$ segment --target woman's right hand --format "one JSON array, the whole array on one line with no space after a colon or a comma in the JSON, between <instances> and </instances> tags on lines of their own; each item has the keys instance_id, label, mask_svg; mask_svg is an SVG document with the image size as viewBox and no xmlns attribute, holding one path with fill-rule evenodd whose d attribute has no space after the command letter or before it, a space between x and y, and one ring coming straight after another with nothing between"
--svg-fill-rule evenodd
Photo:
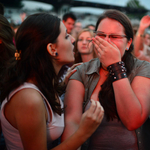
<instances>
[{"instance_id":1,"label":"woman's right hand","mask_svg":"<svg viewBox=\"0 0 150 150\"><path fill-rule=\"evenodd\" d=\"M92 100L91 101L91 105L89 109L83 113L79 126L79 131L81 128L81 131L79 132L83 133L84 136L90 137L91 135L97 128L100 124L103 118L104 114L104 110L102 106L101 107L100 102Z\"/></svg>"},{"instance_id":2,"label":"woman's right hand","mask_svg":"<svg viewBox=\"0 0 150 150\"><path fill-rule=\"evenodd\" d=\"M72 67L68 69L67 73L63 82L64 82L65 85L67 85L70 77L72 77L70 76L78 70L74 68L77 67L79 65L84 64L82 63L77 63L73 65L72 66Z\"/></svg>"}]
</instances>

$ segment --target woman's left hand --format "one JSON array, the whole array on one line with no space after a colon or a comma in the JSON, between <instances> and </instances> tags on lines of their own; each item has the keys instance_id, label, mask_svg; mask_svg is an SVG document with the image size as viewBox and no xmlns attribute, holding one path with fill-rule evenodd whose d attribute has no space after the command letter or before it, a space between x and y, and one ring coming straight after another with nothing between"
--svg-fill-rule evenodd
<instances>
[{"instance_id":1,"label":"woman's left hand","mask_svg":"<svg viewBox=\"0 0 150 150\"><path fill-rule=\"evenodd\" d=\"M74 64L71 68L69 68L65 77L64 81L63 81L66 86L68 82L71 75L77 71L78 70L74 68L77 66L82 64L84 63L78 63Z\"/></svg>"},{"instance_id":2,"label":"woman's left hand","mask_svg":"<svg viewBox=\"0 0 150 150\"><path fill-rule=\"evenodd\" d=\"M97 36L94 38L92 38L92 41L95 47L95 51L97 55L104 67L107 67L112 64L117 62L121 61L121 54L119 49L118 48L114 43L110 41L110 39L107 41Z\"/></svg>"}]
</instances>

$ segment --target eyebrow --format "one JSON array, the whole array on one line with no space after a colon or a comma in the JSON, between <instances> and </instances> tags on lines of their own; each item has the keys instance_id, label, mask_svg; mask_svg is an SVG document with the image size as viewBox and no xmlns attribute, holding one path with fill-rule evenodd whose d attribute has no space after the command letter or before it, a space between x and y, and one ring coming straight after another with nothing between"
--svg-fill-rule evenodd
<instances>
[{"instance_id":1,"label":"eyebrow","mask_svg":"<svg viewBox=\"0 0 150 150\"><path fill-rule=\"evenodd\" d=\"M116 33L110 33L112 34L108 34L111 35L119 35ZM107 34L105 32L99 31L97 31L105 34Z\"/></svg>"},{"instance_id":2,"label":"eyebrow","mask_svg":"<svg viewBox=\"0 0 150 150\"><path fill-rule=\"evenodd\" d=\"M89 37L85 37L87 38L91 38L93 36L87 36ZM82 38L84 38L84 36L79 37Z\"/></svg>"}]
</instances>

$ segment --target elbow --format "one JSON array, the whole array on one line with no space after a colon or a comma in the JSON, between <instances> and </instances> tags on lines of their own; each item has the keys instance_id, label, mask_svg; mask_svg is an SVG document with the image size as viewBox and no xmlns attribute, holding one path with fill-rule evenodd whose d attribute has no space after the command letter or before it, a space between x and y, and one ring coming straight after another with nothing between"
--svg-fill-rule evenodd
<instances>
[{"instance_id":1,"label":"elbow","mask_svg":"<svg viewBox=\"0 0 150 150\"><path fill-rule=\"evenodd\" d=\"M136 130L137 128L133 126L127 126L126 128L130 131Z\"/></svg>"},{"instance_id":2,"label":"elbow","mask_svg":"<svg viewBox=\"0 0 150 150\"><path fill-rule=\"evenodd\" d=\"M128 130L131 131L138 129L142 124L140 123L130 123L126 125L125 125Z\"/></svg>"}]
</instances>

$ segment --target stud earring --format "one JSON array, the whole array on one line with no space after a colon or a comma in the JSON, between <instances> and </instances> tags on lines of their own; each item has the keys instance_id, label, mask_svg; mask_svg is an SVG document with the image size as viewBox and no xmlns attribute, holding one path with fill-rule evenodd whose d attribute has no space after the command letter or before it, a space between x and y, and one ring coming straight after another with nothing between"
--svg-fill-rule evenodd
<instances>
[{"instance_id":1,"label":"stud earring","mask_svg":"<svg viewBox=\"0 0 150 150\"><path fill-rule=\"evenodd\" d=\"M55 56L58 56L58 53L56 51Z\"/></svg>"},{"instance_id":2,"label":"stud earring","mask_svg":"<svg viewBox=\"0 0 150 150\"><path fill-rule=\"evenodd\" d=\"M130 48L126 48L127 52L129 49Z\"/></svg>"}]
</instances>

